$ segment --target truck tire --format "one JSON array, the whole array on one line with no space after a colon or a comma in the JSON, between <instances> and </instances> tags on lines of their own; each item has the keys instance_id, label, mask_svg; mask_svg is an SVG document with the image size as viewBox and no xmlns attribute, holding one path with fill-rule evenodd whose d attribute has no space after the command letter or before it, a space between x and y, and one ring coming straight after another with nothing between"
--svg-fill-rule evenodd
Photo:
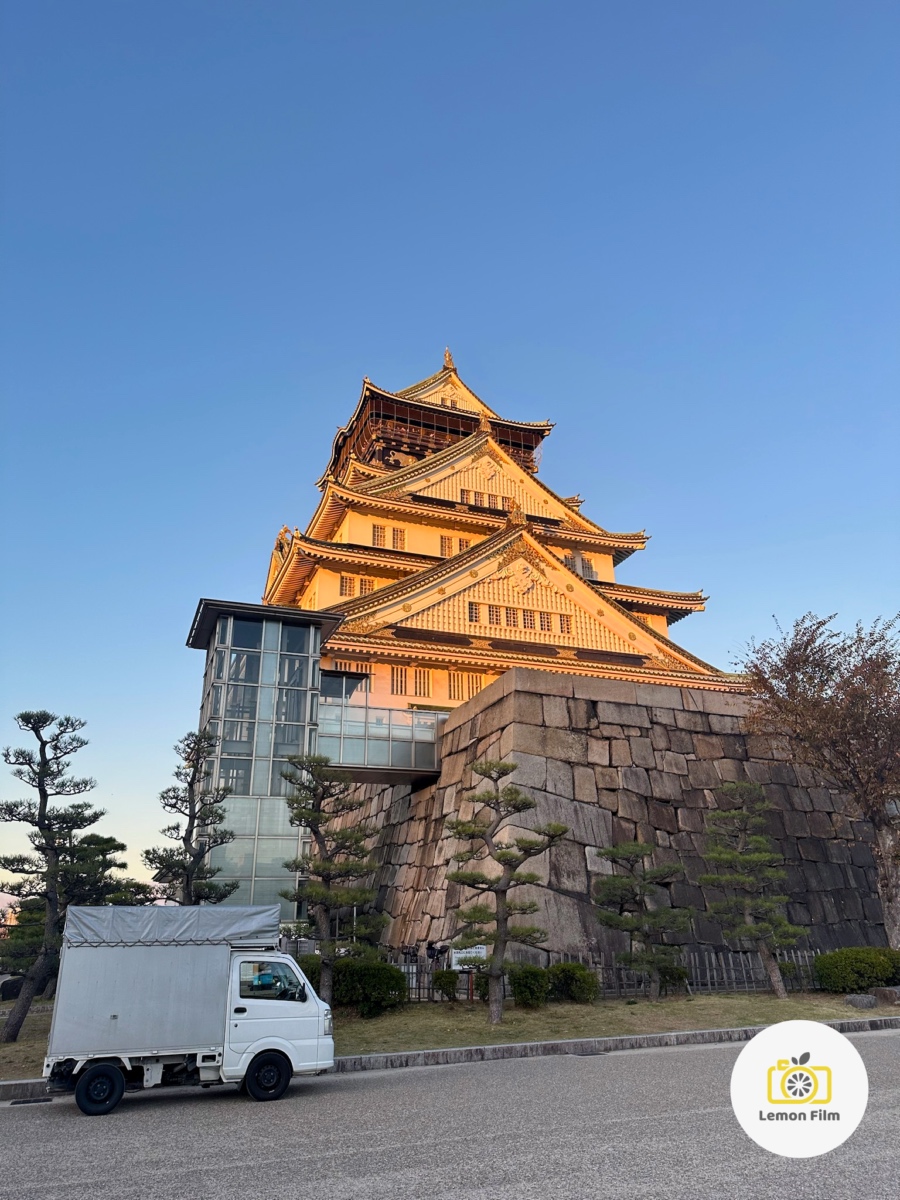
<instances>
[{"instance_id":1,"label":"truck tire","mask_svg":"<svg viewBox=\"0 0 900 1200\"><path fill-rule=\"evenodd\" d=\"M112 1063L99 1063L90 1067L80 1075L75 1088L75 1100L80 1110L87 1115L105 1115L115 1108L123 1096L125 1089L125 1078L119 1067Z\"/></svg>"},{"instance_id":2,"label":"truck tire","mask_svg":"<svg viewBox=\"0 0 900 1200\"><path fill-rule=\"evenodd\" d=\"M277 1100L283 1096L289 1086L293 1072L291 1063L284 1055L278 1052L271 1051L261 1053L252 1060L243 1081L244 1089L254 1100L261 1101Z\"/></svg>"}]
</instances>

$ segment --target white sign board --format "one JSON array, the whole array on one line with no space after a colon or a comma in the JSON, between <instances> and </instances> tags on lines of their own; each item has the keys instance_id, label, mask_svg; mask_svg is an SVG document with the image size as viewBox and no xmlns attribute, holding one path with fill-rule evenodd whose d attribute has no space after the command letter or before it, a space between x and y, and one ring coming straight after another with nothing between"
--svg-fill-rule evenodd
<instances>
[{"instance_id":1,"label":"white sign board","mask_svg":"<svg viewBox=\"0 0 900 1200\"><path fill-rule=\"evenodd\" d=\"M464 949L457 949L451 950L451 960L450 965L451 969L456 970L472 965L473 960L486 960L487 956L487 947L484 945L477 945Z\"/></svg>"}]
</instances>

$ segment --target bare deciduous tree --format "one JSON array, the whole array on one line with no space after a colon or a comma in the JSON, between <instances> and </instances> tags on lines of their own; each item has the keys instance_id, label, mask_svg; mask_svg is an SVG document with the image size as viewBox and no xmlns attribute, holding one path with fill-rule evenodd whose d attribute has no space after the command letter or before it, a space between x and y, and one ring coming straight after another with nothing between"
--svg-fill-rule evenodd
<instances>
[{"instance_id":1,"label":"bare deciduous tree","mask_svg":"<svg viewBox=\"0 0 900 1200\"><path fill-rule=\"evenodd\" d=\"M833 616L822 618L808 612L778 637L750 646L742 665L757 703L749 719L752 731L789 738L805 762L848 797L858 814L872 822L875 834L873 849L887 937L891 947L900 948L900 639L896 633L900 617L876 621L867 629L860 623L848 634L832 628Z\"/></svg>"}]
</instances>

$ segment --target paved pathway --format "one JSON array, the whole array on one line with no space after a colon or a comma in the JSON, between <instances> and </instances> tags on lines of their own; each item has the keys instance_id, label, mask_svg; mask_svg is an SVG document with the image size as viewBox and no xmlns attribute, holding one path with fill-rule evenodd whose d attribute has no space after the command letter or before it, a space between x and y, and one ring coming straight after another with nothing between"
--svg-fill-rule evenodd
<instances>
[{"instance_id":1,"label":"paved pathway","mask_svg":"<svg viewBox=\"0 0 900 1200\"><path fill-rule=\"evenodd\" d=\"M728 1100L730 1069L741 1047L694 1047L577 1058L548 1058L328 1077L295 1084L287 1098L275 1104L255 1104L230 1089L129 1095L109 1118L83 1118L70 1099L47 1105L0 1107L0 1197L4 1200L95 1200L99 1194L121 1200L264 1200L590 1200L611 1197L632 1200L899 1200L900 1188L900 1033L854 1035L869 1070L871 1095L867 1117L849 1143L819 1160L793 1161L772 1157L748 1140L736 1124Z\"/></svg>"}]
</instances>

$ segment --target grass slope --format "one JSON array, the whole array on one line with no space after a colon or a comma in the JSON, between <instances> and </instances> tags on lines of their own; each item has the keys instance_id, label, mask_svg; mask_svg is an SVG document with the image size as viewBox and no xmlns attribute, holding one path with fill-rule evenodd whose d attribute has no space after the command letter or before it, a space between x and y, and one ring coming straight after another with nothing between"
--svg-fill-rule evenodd
<instances>
[{"instance_id":1,"label":"grass slope","mask_svg":"<svg viewBox=\"0 0 900 1200\"><path fill-rule=\"evenodd\" d=\"M688 999L679 996L652 1004L643 1000L631 1005L622 1000L606 1000L590 1006L552 1005L536 1010L522 1010L509 1005L501 1027L490 1028L485 1004L416 1003L368 1021L343 1012L336 1013L336 1054L341 1055L535 1041L769 1024L788 1019L831 1020L856 1016L840 997L819 993L798 993L782 1003L768 995L725 993ZM51 1013L30 1015L16 1043L0 1043L0 1079L36 1078L40 1075L49 1032ZM896 1015L896 1010L881 1009L870 1015Z\"/></svg>"}]
</instances>

